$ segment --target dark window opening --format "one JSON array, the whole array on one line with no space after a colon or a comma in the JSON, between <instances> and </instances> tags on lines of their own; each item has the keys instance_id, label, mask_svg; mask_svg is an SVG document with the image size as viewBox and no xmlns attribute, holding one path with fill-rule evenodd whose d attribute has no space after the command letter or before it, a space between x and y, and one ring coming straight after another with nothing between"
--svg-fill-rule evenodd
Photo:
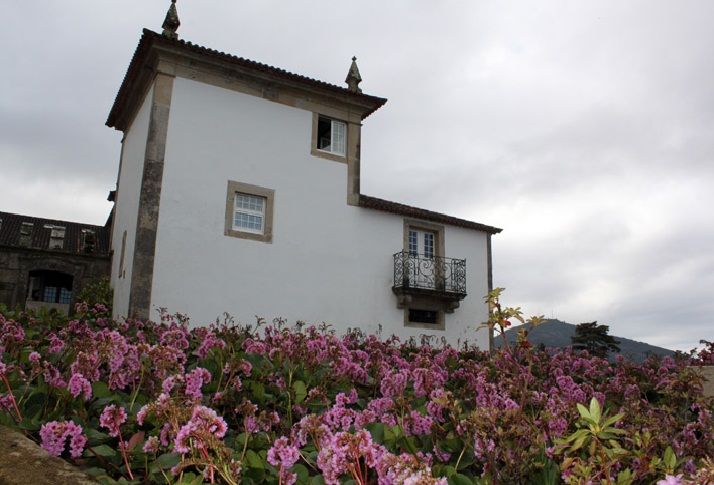
<instances>
[{"instance_id":1,"label":"dark window opening","mask_svg":"<svg viewBox=\"0 0 714 485\"><path fill-rule=\"evenodd\" d=\"M96 243L95 234L93 230L83 229L81 233L82 240L81 241L81 245L83 252L90 254L95 252L95 247Z\"/></svg>"},{"instance_id":2,"label":"dark window opening","mask_svg":"<svg viewBox=\"0 0 714 485\"><path fill-rule=\"evenodd\" d=\"M332 124L331 120L326 118L320 117L318 120L317 149L331 151L332 133Z\"/></svg>"},{"instance_id":3,"label":"dark window opening","mask_svg":"<svg viewBox=\"0 0 714 485\"><path fill-rule=\"evenodd\" d=\"M415 309L409 309L409 313L408 318L411 323L415 323L438 324L438 312L433 310Z\"/></svg>"},{"instance_id":4,"label":"dark window opening","mask_svg":"<svg viewBox=\"0 0 714 485\"><path fill-rule=\"evenodd\" d=\"M27 300L40 302L51 303L70 304L72 297L73 279L72 275L56 271L42 270L36 270L29 273L28 291Z\"/></svg>"}]
</instances>

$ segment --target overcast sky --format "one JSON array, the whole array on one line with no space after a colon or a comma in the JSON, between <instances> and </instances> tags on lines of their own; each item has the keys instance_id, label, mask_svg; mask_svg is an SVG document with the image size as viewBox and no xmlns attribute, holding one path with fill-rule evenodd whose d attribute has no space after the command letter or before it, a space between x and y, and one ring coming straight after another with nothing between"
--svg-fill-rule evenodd
<instances>
[{"instance_id":1,"label":"overcast sky","mask_svg":"<svg viewBox=\"0 0 714 485\"><path fill-rule=\"evenodd\" d=\"M362 192L505 228L494 240L494 284L507 288L504 303L522 306L526 314L541 314L574 323L594 320L610 325L612 334L685 351L702 339L714 339L714 36L712 0L571 1L374 1L178 0L182 39L341 85L353 54L357 56L365 92L389 98L389 102L364 122L362 142ZM144 26L159 32L169 0L98 0L32 1L0 0L3 15L0 43L0 210L103 225L111 208L105 198L116 182L121 134L103 125Z\"/></svg>"}]
</instances>

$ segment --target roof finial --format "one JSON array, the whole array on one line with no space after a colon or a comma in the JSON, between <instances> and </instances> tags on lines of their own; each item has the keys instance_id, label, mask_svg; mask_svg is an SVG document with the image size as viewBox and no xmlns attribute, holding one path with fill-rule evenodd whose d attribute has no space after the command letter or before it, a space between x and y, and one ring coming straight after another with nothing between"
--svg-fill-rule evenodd
<instances>
[{"instance_id":1,"label":"roof finial","mask_svg":"<svg viewBox=\"0 0 714 485\"><path fill-rule=\"evenodd\" d=\"M348 85L348 89L354 92L361 93L362 91L358 86L362 79L358 67L356 63L357 58L353 56L351 65L346 78L345 81Z\"/></svg>"},{"instance_id":2,"label":"roof finial","mask_svg":"<svg viewBox=\"0 0 714 485\"><path fill-rule=\"evenodd\" d=\"M162 35L169 38L174 39L178 38L177 30L181 24L177 12L175 4L177 0L171 0L171 4L168 10L164 21L162 25L163 30Z\"/></svg>"}]
</instances>

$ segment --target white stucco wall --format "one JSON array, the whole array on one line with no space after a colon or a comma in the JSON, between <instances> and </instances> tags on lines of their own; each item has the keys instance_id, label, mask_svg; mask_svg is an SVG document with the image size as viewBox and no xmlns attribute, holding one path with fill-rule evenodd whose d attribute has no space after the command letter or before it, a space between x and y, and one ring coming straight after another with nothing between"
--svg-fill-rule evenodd
<instances>
[{"instance_id":1,"label":"white stucco wall","mask_svg":"<svg viewBox=\"0 0 714 485\"><path fill-rule=\"evenodd\" d=\"M355 326L373 334L381 323L384 336L394 333L402 337L427 333L448 337L451 342L467 339L487 347L488 333L474 328L487 317L482 297L486 292L486 233L446 226L445 256L467 259L467 297L453 314L446 314L446 332L404 327L403 310L397 308L395 296L392 292L393 254L403 248L403 217L346 205L347 165L310 155L312 113L251 96L176 77L172 94L158 226L152 294L152 310L159 307L187 314L195 324L211 323L225 311L243 323L254 323L256 314L269 320L281 316L290 322L331 323L339 332ZM224 236L226 192L228 179L276 190L272 244ZM369 161L362 160L362 170L369 170Z\"/></svg>"},{"instance_id":2,"label":"white stucco wall","mask_svg":"<svg viewBox=\"0 0 714 485\"><path fill-rule=\"evenodd\" d=\"M128 311L130 287L138 211L140 192L149 122L151 101L153 93L153 86L147 94L142 105L126 133L123 142L112 234L112 247L113 251L111 277L111 283L114 290L113 305L114 316L126 316ZM123 234L127 230L123 276L119 274Z\"/></svg>"}]
</instances>

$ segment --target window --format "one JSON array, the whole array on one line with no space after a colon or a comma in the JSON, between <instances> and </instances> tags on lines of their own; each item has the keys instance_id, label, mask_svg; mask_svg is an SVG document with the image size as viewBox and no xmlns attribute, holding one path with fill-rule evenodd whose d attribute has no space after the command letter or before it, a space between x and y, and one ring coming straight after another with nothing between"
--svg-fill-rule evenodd
<instances>
[{"instance_id":1,"label":"window","mask_svg":"<svg viewBox=\"0 0 714 485\"><path fill-rule=\"evenodd\" d=\"M414 229L410 228L408 235L408 251L410 255L420 255L429 258L434 258L435 238L435 233L431 231L426 231L418 229Z\"/></svg>"},{"instance_id":2,"label":"window","mask_svg":"<svg viewBox=\"0 0 714 485\"><path fill-rule=\"evenodd\" d=\"M19 245L27 247L31 246L31 235L33 227L33 223L22 223L20 230Z\"/></svg>"},{"instance_id":3,"label":"window","mask_svg":"<svg viewBox=\"0 0 714 485\"><path fill-rule=\"evenodd\" d=\"M326 117L320 116L318 120L317 141L317 149L344 156L346 145L346 123L341 121L331 119Z\"/></svg>"},{"instance_id":4,"label":"window","mask_svg":"<svg viewBox=\"0 0 714 485\"><path fill-rule=\"evenodd\" d=\"M266 201L265 197L257 196L236 192L235 195L235 204L233 222L233 230L241 230L258 234L264 234L265 203Z\"/></svg>"},{"instance_id":5,"label":"window","mask_svg":"<svg viewBox=\"0 0 714 485\"><path fill-rule=\"evenodd\" d=\"M73 275L51 270L34 270L29 273L27 300L31 301L49 303L70 304L72 300Z\"/></svg>"},{"instance_id":6,"label":"window","mask_svg":"<svg viewBox=\"0 0 714 485\"><path fill-rule=\"evenodd\" d=\"M93 230L87 229L82 229L81 234L81 247L83 252L89 254L94 253L96 244L95 233Z\"/></svg>"},{"instance_id":7,"label":"window","mask_svg":"<svg viewBox=\"0 0 714 485\"><path fill-rule=\"evenodd\" d=\"M226 197L225 236L256 240L268 243L272 242L273 230L272 226L273 218L274 190L235 181L229 181Z\"/></svg>"},{"instance_id":8,"label":"window","mask_svg":"<svg viewBox=\"0 0 714 485\"><path fill-rule=\"evenodd\" d=\"M59 226L45 225L44 227L51 230L50 237L49 245L49 249L63 249L64 245L65 227Z\"/></svg>"},{"instance_id":9,"label":"window","mask_svg":"<svg viewBox=\"0 0 714 485\"><path fill-rule=\"evenodd\" d=\"M124 266L126 246L127 232L125 229L123 232L122 239L120 257L119 267L118 278L125 278L125 271Z\"/></svg>"},{"instance_id":10,"label":"window","mask_svg":"<svg viewBox=\"0 0 714 485\"><path fill-rule=\"evenodd\" d=\"M429 310L410 308L408 318L410 323L438 324L438 320L439 312L434 310Z\"/></svg>"}]
</instances>

